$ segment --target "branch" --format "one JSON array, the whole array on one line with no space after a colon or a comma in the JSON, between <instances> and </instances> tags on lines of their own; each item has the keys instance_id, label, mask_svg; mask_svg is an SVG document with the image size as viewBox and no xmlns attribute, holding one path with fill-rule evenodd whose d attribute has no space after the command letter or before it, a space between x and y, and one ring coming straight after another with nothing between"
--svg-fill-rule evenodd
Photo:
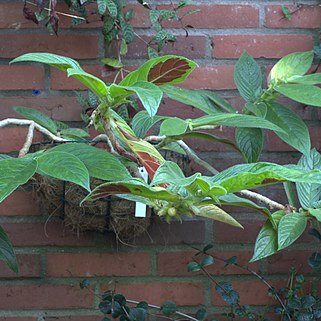
<instances>
[{"instance_id":1,"label":"branch","mask_svg":"<svg viewBox=\"0 0 321 321\"><path fill-rule=\"evenodd\" d=\"M22 148L19 152L19 156L17 157L22 157L26 155L28 152L31 146L34 134L34 130L35 126L34 124L30 124L29 127L28 132L25 143L24 144Z\"/></svg>"}]
</instances>

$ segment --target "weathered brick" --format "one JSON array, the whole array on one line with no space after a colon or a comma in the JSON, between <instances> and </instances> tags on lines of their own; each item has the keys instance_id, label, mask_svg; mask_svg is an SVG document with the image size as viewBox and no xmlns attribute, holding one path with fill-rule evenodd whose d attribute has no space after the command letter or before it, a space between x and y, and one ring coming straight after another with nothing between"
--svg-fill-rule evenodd
<instances>
[{"instance_id":1,"label":"weathered brick","mask_svg":"<svg viewBox=\"0 0 321 321\"><path fill-rule=\"evenodd\" d=\"M81 290L78 285L64 285L42 284L37 285L0 285L0 309L41 309L46 308L50 309L57 308L88 308L93 307L94 295L86 291Z\"/></svg>"},{"instance_id":2,"label":"weathered brick","mask_svg":"<svg viewBox=\"0 0 321 321\"><path fill-rule=\"evenodd\" d=\"M0 90L24 90L43 89L44 85L44 77L43 66L36 66L14 65L0 65L0 74L6 76L0 78Z\"/></svg>"},{"instance_id":3,"label":"weathered brick","mask_svg":"<svg viewBox=\"0 0 321 321\"><path fill-rule=\"evenodd\" d=\"M313 49L313 40L312 36L306 35L256 35L231 35L213 36L213 46L214 44L213 54L215 58L239 58L245 50L255 58L281 58L284 56L293 52L302 51L307 51Z\"/></svg>"},{"instance_id":4,"label":"weathered brick","mask_svg":"<svg viewBox=\"0 0 321 321\"><path fill-rule=\"evenodd\" d=\"M45 92L40 92L40 95L36 97L24 96L5 97L1 97L1 104L2 108L1 115L4 118L24 118L22 116L13 111L12 106L22 106L35 109L40 111L46 114L50 117L56 120L63 121L81 121L80 112L81 114L81 107L77 100L76 96L47 96ZM63 77L63 73L61 72L61 73Z\"/></svg>"},{"instance_id":5,"label":"weathered brick","mask_svg":"<svg viewBox=\"0 0 321 321\"><path fill-rule=\"evenodd\" d=\"M170 252L158 253L157 258L157 271L160 276L168 276L187 275L192 276L196 274L202 274L202 272L192 273L187 271L187 264L192 261L193 256L197 252ZM216 257L225 260L237 255L237 260L238 264L243 265L249 265L252 269L256 269L257 264L253 263L249 264L249 260L251 259L252 255L252 251L237 251L223 250L225 251L215 250L215 246L213 251L209 251L209 254L213 256L214 258L214 264L210 266L206 267L206 270L213 275L220 275L243 274L249 274L249 272L245 270L239 268L235 266L230 266L224 267L225 263L214 257ZM196 258L199 263L201 259L198 255Z\"/></svg>"},{"instance_id":6,"label":"weathered brick","mask_svg":"<svg viewBox=\"0 0 321 321\"><path fill-rule=\"evenodd\" d=\"M63 223L48 223L45 228L43 223L3 223L2 226L8 234L12 242L16 246L63 246L61 245L69 246L86 246L94 244L94 237L93 233L86 232L82 234L78 237L74 234L67 228L63 226Z\"/></svg>"},{"instance_id":7,"label":"weathered brick","mask_svg":"<svg viewBox=\"0 0 321 321\"><path fill-rule=\"evenodd\" d=\"M2 34L0 37L0 58L14 58L25 53L34 52L48 52L71 57L77 59L83 59L96 58L99 56L98 47L98 37L89 35L64 35L60 34L59 37L47 34L43 35L33 34L26 34L22 35L18 34ZM85 42L86 46L83 45Z\"/></svg>"},{"instance_id":8,"label":"weathered brick","mask_svg":"<svg viewBox=\"0 0 321 321\"><path fill-rule=\"evenodd\" d=\"M40 275L40 257L39 255L31 254L18 254L17 257L18 262L19 270L18 274L12 271L6 266L4 262L0 261L0 277L5 278L22 278L39 277Z\"/></svg>"},{"instance_id":9,"label":"weathered brick","mask_svg":"<svg viewBox=\"0 0 321 321\"><path fill-rule=\"evenodd\" d=\"M23 316L21 317L0 317L0 321L37 321L38 318L36 317L27 317Z\"/></svg>"},{"instance_id":10,"label":"weathered brick","mask_svg":"<svg viewBox=\"0 0 321 321\"><path fill-rule=\"evenodd\" d=\"M36 203L31 192L20 191L16 191L13 193L0 204L0 215L8 216L12 216L39 215L39 208Z\"/></svg>"},{"instance_id":11,"label":"weathered brick","mask_svg":"<svg viewBox=\"0 0 321 321\"><path fill-rule=\"evenodd\" d=\"M214 3L210 4L205 4L189 5L179 11L180 16L191 10L200 10L199 12L183 17L182 21L183 25L190 25L194 28L219 29L220 28L253 28L259 26L259 11L257 6L253 5L227 4L217 4ZM182 28L182 24L174 20L161 23L166 27ZM167 5L157 7L167 9L171 9L171 6Z\"/></svg>"},{"instance_id":12,"label":"weathered brick","mask_svg":"<svg viewBox=\"0 0 321 321\"><path fill-rule=\"evenodd\" d=\"M174 301L177 305L196 305L203 304L203 293L202 284L198 282L156 282L152 283L136 283L126 284L118 283L116 289L116 293L121 293L127 298L132 300L143 301L148 299L148 303L160 305L166 300L170 300ZM110 289L110 285L109 287L104 287L104 290Z\"/></svg>"},{"instance_id":13,"label":"weathered brick","mask_svg":"<svg viewBox=\"0 0 321 321\"><path fill-rule=\"evenodd\" d=\"M53 316L51 317L46 317L46 321L83 321L100 321L102 320L102 316Z\"/></svg>"},{"instance_id":14,"label":"weathered brick","mask_svg":"<svg viewBox=\"0 0 321 321\"><path fill-rule=\"evenodd\" d=\"M78 253L52 253L47 255L47 275L50 276L70 276L68 275L89 277L96 276L138 276L147 275L149 272L149 257L147 253L104 253L100 254ZM61 262L58 265L57 262Z\"/></svg>"},{"instance_id":15,"label":"weathered brick","mask_svg":"<svg viewBox=\"0 0 321 321\"><path fill-rule=\"evenodd\" d=\"M282 5L270 5L265 7L265 26L269 28L319 28L321 23L321 9L319 5L310 5L304 6L303 4L301 8L290 4L286 6L292 14L290 20L285 17L282 11Z\"/></svg>"},{"instance_id":16,"label":"weathered brick","mask_svg":"<svg viewBox=\"0 0 321 321\"><path fill-rule=\"evenodd\" d=\"M1 3L0 18L0 28L4 29L4 28L8 29L23 28L29 28L37 25L30 21L27 21L23 16L23 4L21 3L14 3L13 1L10 3Z\"/></svg>"},{"instance_id":17,"label":"weathered brick","mask_svg":"<svg viewBox=\"0 0 321 321\"><path fill-rule=\"evenodd\" d=\"M23 128L13 128L15 127L9 128L2 128L0 132L0 153L7 153L15 151L19 151L22 147L26 139L27 131L28 131L27 127ZM42 141L43 139L43 135L35 130L34 139L33 141ZM10 139L7 138L10 137Z\"/></svg>"}]
</instances>

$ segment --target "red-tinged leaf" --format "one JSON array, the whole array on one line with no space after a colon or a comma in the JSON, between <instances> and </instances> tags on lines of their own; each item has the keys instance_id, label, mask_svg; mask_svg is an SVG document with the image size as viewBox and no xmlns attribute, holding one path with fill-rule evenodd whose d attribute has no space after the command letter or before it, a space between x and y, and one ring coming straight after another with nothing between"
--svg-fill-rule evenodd
<instances>
[{"instance_id":1,"label":"red-tinged leaf","mask_svg":"<svg viewBox=\"0 0 321 321\"><path fill-rule=\"evenodd\" d=\"M23 11L23 15L25 19L32 21L37 24L39 23L37 19L34 11L29 8L25 5L24 4Z\"/></svg>"},{"instance_id":2,"label":"red-tinged leaf","mask_svg":"<svg viewBox=\"0 0 321 321\"><path fill-rule=\"evenodd\" d=\"M150 179L152 180L155 174L155 173L161 164L160 162L149 154L144 152L136 152L136 153L146 170L148 174Z\"/></svg>"},{"instance_id":3,"label":"red-tinged leaf","mask_svg":"<svg viewBox=\"0 0 321 321\"><path fill-rule=\"evenodd\" d=\"M183 76L190 68L188 61L184 59L176 58L172 58L162 62L160 62L154 66L149 70L148 77L148 81L153 83L157 85L160 85L168 83L174 80Z\"/></svg>"},{"instance_id":4,"label":"red-tinged leaf","mask_svg":"<svg viewBox=\"0 0 321 321\"><path fill-rule=\"evenodd\" d=\"M48 24L51 25L52 29L56 35L57 37L58 35L59 23L59 19L58 15L54 12L52 10L52 12L48 21L46 24L47 27Z\"/></svg>"},{"instance_id":5,"label":"red-tinged leaf","mask_svg":"<svg viewBox=\"0 0 321 321\"><path fill-rule=\"evenodd\" d=\"M106 197L110 195L119 194L129 194L132 192L127 187L120 185L112 184L110 185L104 185L100 186L95 189L95 199L98 199Z\"/></svg>"}]
</instances>

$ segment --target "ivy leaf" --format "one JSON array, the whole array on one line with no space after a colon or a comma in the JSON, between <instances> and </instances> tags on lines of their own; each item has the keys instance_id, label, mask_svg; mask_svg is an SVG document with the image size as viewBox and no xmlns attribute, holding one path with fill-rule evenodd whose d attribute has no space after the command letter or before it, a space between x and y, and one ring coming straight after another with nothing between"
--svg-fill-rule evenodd
<instances>
[{"instance_id":1,"label":"ivy leaf","mask_svg":"<svg viewBox=\"0 0 321 321\"><path fill-rule=\"evenodd\" d=\"M201 266L196 262L189 262L187 266L187 271L190 272L194 272L199 271L201 270Z\"/></svg>"},{"instance_id":2,"label":"ivy leaf","mask_svg":"<svg viewBox=\"0 0 321 321\"><path fill-rule=\"evenodd\" d=\"M305 230L307 223L307 219L303 214L299 213L291 213L282 217L279 223L278 230L278 250L281 250L287 247L297 240Z\"/></svg>"},{"instance_id":3,"label":"ivy leaf","mask_svg":"<svg viewBox=\"0 0 321 321\"><path fill-rule=\"evenodd\" d=\"M109 12L111 17L114 18L116 18L118 14L118 11L117 6L113 0L103 0L106 2L106 6Z\"/></svg>"},{"instance_id":4,"label":"ivy leaf","mask_svg":"<svg viewBox=\"0 0 321 321\"><path fill-rule=\"evenodd\" d=\"M293 112L286 107L278 103L274 102L268 104L266 119L283 129L283 132L275 131L276 135L280 137L283 141L296 149L302 153L308 155L311 148L310 137L308 129L305 123Z\"/></svg>"},{"instance_id":5,"label":"ivy leaf","mask_svg":"<svg viewBox=\"0 0 321 321\"><path fill-rule=\"evenodd\" d=\"M16 273L18 273L18 266L15 254L13 249L12 244L7 235L1 226L0 227L0 260L3 260L7 265L10 269Z\"/></svg>"},{"instance_id":6,"label":"ivy leaf","mask_svg":"<svg viewBox=\"0 0 321 321\"><path fill-rule=\"evenodd\" d=\"M244 52L238 61L235 67L234 80L240 94L247 102L254 102L260 95L262 91L262 74L259 66L255 60L246 52Z\"/></svg>"},{"instance_id":7,"label":"ivy leaf","mask_svg":"<svg viewBox=\"0 0 321 321\"><path fill-rule=\"evenodd\" d=\"M161 311L162 311L164 315L169 316L173 315L177 310L177 304L176 306L175 302L171 301L168 300L163 303L161 307Z\"/></svg>"},{"instance_id":8,"label":"ivy leaf","mask_svg":"<svg viewBox=\"0 0 321 321\"><path fill-rule=\"evenodd\" d=\"M209 256L206 256L202 259L200 264L202 267L209 266L213 264L214 264L214 258L212 256L208 255Z\"/></svg>"},{"instance_id":9,"label":"ivy leaf","mask_svg":"<svg viewBox=\"0 0 321 321\"><path fill-rule=\"evenodd\" d=\"M105 14L107 7L107 0L97 0L97 3L98 11L101 16Z\"/></svg>"},{"instance_id":10,"label":"ivy leaf","mask_svg":"<svg viewBox=\"0 0 321 321\"><path fill-rule=\"evenodd\" d=\"M263 147L263 134L262 129L258 128L249 128L243 127L245 128L236 128L235 134L236 138L236 143L238 147L242 152L244 158L246 162L251 163L258 161Z\"/></svg>"},{"instance_id":11,"label":"ivy leaf","mask_svg":"<svg viewBox=\"0 0 321 321\"><path fill-rule=\"evenodd\" d=\"M121 25L123 36L126 42L126 44L128 44L132 42L134 38L134 31L132 25L127 22L126 21L122 19L121 21Z\"/></svg>"}]
</instances>

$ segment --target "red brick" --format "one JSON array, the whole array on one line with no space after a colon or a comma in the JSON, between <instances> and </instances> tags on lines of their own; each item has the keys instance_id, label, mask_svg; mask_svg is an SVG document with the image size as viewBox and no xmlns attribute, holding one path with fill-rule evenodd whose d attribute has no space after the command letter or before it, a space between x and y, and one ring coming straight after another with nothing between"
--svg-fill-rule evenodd
<instances>
[{"instance_id":1,"label":"red brick","mask_svg":"<svg viewBox=\"0 0 321 321\"><path fill-rule=\"evenodd\" d=\"M13 65L0 65L0 74L5 76L0 78L0 90L26 90L39 89L43 89L44 85L44 77L43 66L35 66Z\"/></svg>"},{"instance_id":2,"label":"red brick","mask_svg":"<svg viewBox=\"0 0 321 321\"><path fill-rule=\"evenodd\" d=\"M0 261L0 277L5 278L22 278L39 277L40 275L40 257L39 255L29 254L18 254L17 257L19 267L19 271L18 274L12 271L6 266L4 262Z\"/></svg>"},{"instance_id":3,"label":"red brick","mask_svg":"<svg viewBox=\"0 0 321 321\"><path fill-rule=\"evenodd\" d=\"M99 316L60 316L46 317L46 321L100 321L102 320L102 316L101 315Z\"/></svg>"},{"instance_id":4,"label":"red brick","mask_svg":"<svg viewBox=\"0 0 321 321\"><path fill-rule=\"evenodd\" d=\"M248 304L253 305L269 305L276 304L276 302L273 298L268 295L268 287L264 283L259 280L242 280L236 281L231 282L234 290L238 292L240 296L240 305ZM217 306L227 305L223 300L221 296L215 289L215 285L213 285L213 304ZM281 282L269 281L272 286L280 287L285 286L285 282Z\"/></svg>"},{"instance_id":5,"label":"red brick","mask_svg":"<svg viewBox=\"0 0 321 321\"><path fill-rule=\"evenodd\" d=\"M147 253L107 253L95 254L83 253L79 254L65 253L53 253L47 255L47 275L52 276L83 276L87 277L98 276L141 276L149 274L149 257ZM61 262L58 265L57 262Z\"/></svg>"},{"instance_id":6,"label":"red brick","mask_svg":"<svg viewBox=\"0 0 321 321\"><path fill-rule=\"evenodd\" d=\"M234 82L234 65L219 65L215 66L204 66L196 68L184 82L181 86L185 88L192 89L213 89L217 90L236 89Z\"/></svg>"},{"instance_id":7,"label":"red brick","mask_svg":"<svg viewBox=\"0 0 321 321\"><path fill-rule=\"evenodd\" d=\"M161 55L169 54L176 55L181 55L191 59L199 58L203 58L205 56L206 46L206 37L202 36L188 36L190 37L177 36L175 42L166 44L161 52ZM137 58L144 59L148 58L147 50L147 46L143 40L136 38L128 47L128 53L126 57L131 58ZM148 42L150 38L143 36L141 38Z\"/></svg>"},{"instance_id":8,"label":"red brick","mask_svg":"<svg viewBox=\"0 0 321 321\"><path fill-rule=\"evenodd\" d=\"M17 191L13 193L0 204L0 215L9 216L13 216L20 215L18 216L31 215L39 215L39 208L36 203L33 197L31 192Z\"/></svg>"},{"instance_id":9,"label":"red brick","mask_svg":"<svg viewBox=\"0 0 321 321\"><path fill-rule=\"evenodd\" d=\"M313 270L309 267L308 263L308 259L313 252L313 250L290 250L286 249L272 256L267 258L267 263L266 265L267 269L267 273L272 274L284 274L288 275L291 268L294 267L298 274L305 273L303 274L309 273L313 273Z\"/></svg>"},{"instance_id":10,"label":"red brick","mask_svg":"<svg viewBox=\"0 0 321 321\"><path fill-rule=\"evenodd\" d=\"M157 258L158 274L161 276L170 276L187 275L192 276L196 274L201 274L204 272L192 273L187 271L187 264L192 261L193 254L195 256L195 251L193 252L172 252L158 253ZM251 251L229 251L223 250L225 251L213 250L215 251L210 251L210 255L226 260L233 256L237 256L237 260L238 264L243 265L249 265L252 269L256 269L257 264L253 263L249 264L249 260L251 259L252 255ZM213 275L220 275L243 274L250 274L245 270L241 269L235 266L224 267L225 263L217 259L214 259L215 261L213 265L206 267L206 270ZM199 255L195 259L200 260Z\"/></svg>"},{"instance_id":11,"label":"red brick","mask_svg":"<svg viewBox=\"0 0 321 321\"><path fill-rule=\"evenodd\" d=\"M223 4L216 4L207 4L189 5L182 9L177 13L181 16L190 10L198 9L201 11L187 16L182 19L183 25L190 25L194 28L219 29L220 28L253 28L259 26L259 8L253 5ZM182 24L174 20L162 23L166 27L172 27L181 28ZM159 8L163 8L170 9L172 6L159 6Z\"/></svg>"},{"instance_id":12,"label":"red brick","mask_svg":"<svg viewBox=\"0 0 321 321\"><path fill-rule=\"evenodd\" d=\"M2 108L1 113L2 118L24 118L15 112L12 108L12 106L22 106L35 109L40 111L46 114L50 117L56 120L63 121L81 121L80 112L81 114L81 106L77 101L77 97L61 96L47 96L45 92L41 92L39 96L35 97L26 96L4 97L1 98L1 104ZM61 72L62 76L64 74Z\"/></svg>"},{"instance_id":13,"label":"red brick","mask_svg":"<svg viewBox=\"0 0 321 321\"><path fill-rule=\"evenodd\" d=\"M312 36L306 35L222 35L222 36L213 36L213 43L214 45L213 54L215 58L238 58L245 50L255 58L280 58L293 52L302 51L307 51L313 49L313 40Z\"/></svg>"},{"instance_id":14,"label":"red brick","mask_svg":"<svg viewBox=\"0 0 321 321\"><path fill-rule=\"evenodd\" d=\"M214 221L214 242L217 243L255 243L256 238L259 231L263 225L265 221L253 220L237 220L244 226L244 230L239 228L233 227L229 225L219 222Z\"/></svg>"},{"instance_id":15,"label":"red brick","mask_svg":"<svg viewBox=\"0 0 321 321\"><path fill-rule=\"evenodd\" d=\"M5 229L14 245L17 246L59 246L63 245L78 246L84 246L93 245L94 241L93 234L88 232L82 234L78 237L70 231L70 230L63 226L63 223L49 223L45 225L41 223L5 223L1 225Z\"/></svg>"},{"instance_id":16,"label":"red brick","mask_svg":"<svg viewBox=\"0 0 321 321\"><path fill-rule=\"evenodd\" d=\"M24 317L0 317L0 321L36 321L39 319L36 317L28 317L22 316Z\"/></svg>"},{"instance_id":17,"label":"red brick","mask_svg":"<svg viewBox=\"0 0 321 321\"><path fill-rule=\"evenodd\" d=\"M202 284L198 282L157 282L153 283L145 283L123 284L117 284L116 289L116 293L121 293L127 298L133 300L142 301L146 301L151 304L155 304L160 305L166 300L170 300L174 301L177 305L198 305L204 303L203 297L203 293ZM110 285L109 287L104 288L104 290L110 289Z\"/></svg>"},{"instance_id":18,"label":"red brick","mask_svg":"<svg viewBox=\"0 0 321 321\"><path fill-rule=\"evenodd\" d=\"M46 52L53 53L70 57L77 59L83 59L96 58L99 56L98 47L98 37L89 35L64 35L60 34L59 37L47 34L43 35L34 34L30 35L24 34L2 34L0 37L0 58L14 58L25 53L34 52Z\"/></svg>"},{"instance_id":19,"label":"red brick","mask_svg":"<svg viewBox=\"0 0 321 321\"><path fill-rule=\"evenodd\" d=\"M59 309L68 308L88 308L93 307L94 295L86 291L81 290L78 285L64 285L42 284L37 285L0 285L0 309L26 309L61 308Z\"/></svg>"},{"instance_id":20,"label":"red brick","mask_svg":"<svg viewBox=\"0 0 321 321\"><path fill-rule=\"evenodd\" d=\"M148 28L152 25L151 24L149 16L149 10L143 6L139 4L134 4L128 3L127 5L126 3L125 11L129 10L130 9L134 9L134 16L132 20L130 20L130 23L133 27L138 28Z\"/></svg>"},{"instance_id":21,"label":"red brick","mask_svg":"<svg viewBox=\"0 0 321 321\"><path fill-rule=\"evenodd\" d=\"M303 6L299 10L298 7L293 5L287 5L287 7L291 13L291 20L286 19L282 11L282 5L270 5L265 8L265 26L269 28L319 28L321 23L321 9L319 5L311 5Z\"/></svg>"},{"instance_id":22,"label":"red brick","mask_svg":"<svg viewBox=\"0 0 321 321\"><path fill-rule=\"evenodd\" d=\"M25 142L28 129L27 127L23 128L17 128L11 127L13 128L2 128L0 132L0 153L7 153L20 150ZM35 130L34 140L32 141L42 141L43 139L42 140L43 135L36 131ZM10 137L10 139L7 138Z\"/></svg>"},{"instance_id":23,"label":"red brick","mask_svg":"<svg viewBox=\"0 0 321 321\"><path fill-rule=\"evenodd\" d=\"M0 28L6 28L10 29L21 28L29 28L33 26L37 26L33 23L34 22L28 21L23 17L23 3L1 3L0 8Z\"/></svg>"}]
</instances>

